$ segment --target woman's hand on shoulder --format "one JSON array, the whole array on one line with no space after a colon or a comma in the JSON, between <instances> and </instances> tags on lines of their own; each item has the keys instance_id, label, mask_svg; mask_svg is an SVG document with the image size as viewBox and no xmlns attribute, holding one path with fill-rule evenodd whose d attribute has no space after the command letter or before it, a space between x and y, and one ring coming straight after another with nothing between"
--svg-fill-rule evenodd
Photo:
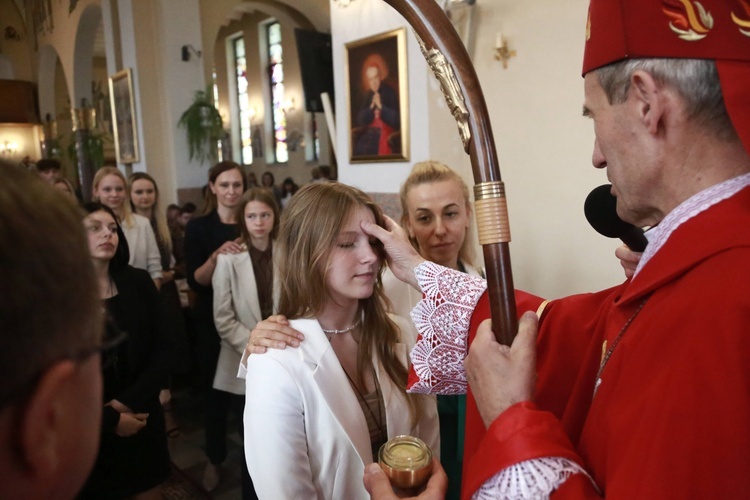
<instances>
[{"instance_id":1,"label":"woman's hand on shoulder","mask_svg":"<svg viewBox=\"0 0 750 500\"><path fill-rule=\"evenodd\" d=\"M282 349L288 346L294 347L298 347L304 339L304 335L291 327L286 317L282 315L274 315L258 323L252 331L246 349L246 354L262 354L266 352L267 348Z\"/></svg>"},{"instance_id":2,"label":"woman's hand on shoulder","mask_svg":"<svg viewBox=\"0 0 750 500\"><path fill-rule=\"evenodd\" d=\"M210 259L212 262L216 263L216 260L220 254L235 254L239 253L243 251L241 247L241 238L236 240L230 240L225 242L216 250L211 254Z\"/></svg>"}]
</instances>

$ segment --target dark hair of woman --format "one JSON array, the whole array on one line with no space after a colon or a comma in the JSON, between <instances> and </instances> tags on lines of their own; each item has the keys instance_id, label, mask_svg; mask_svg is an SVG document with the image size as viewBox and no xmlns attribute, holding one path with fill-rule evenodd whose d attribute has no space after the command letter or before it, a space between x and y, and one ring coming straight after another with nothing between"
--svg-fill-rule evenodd
<instances>
[{"instance_id":1,"label":"dark hair of woman","mask_svg":"<svg viewBox=\"0 0 750 500\"><path fill-rule=\"evenodd\" d=\"M240 165L232 161L223 161L214 165L209 171L209 183L214 184L219 176L223 173L234 169L238 170L242 175L243 191L247 189L247 182L246 177ZM213 211L217 208L218 204L216 197L206 185L204 194L205 198L205 202L203 210L204 215Z\"/></svg>"},{"instance_id":2,"label":"dark hair of woman","mask_svg":"<svg viewBox=\"0 0 750 500\"><path fill-rule=\"evenodd\" d=\"M84 217L95 212L104 211L112 216L117 226L118 244L116 251L109 264L109 269L110 273L114 273L128 266L129 258L129 249L125 235L117 218L111 208L99 202L88 202L80 205L84 213Z\"/></svg>"}]
</instances>

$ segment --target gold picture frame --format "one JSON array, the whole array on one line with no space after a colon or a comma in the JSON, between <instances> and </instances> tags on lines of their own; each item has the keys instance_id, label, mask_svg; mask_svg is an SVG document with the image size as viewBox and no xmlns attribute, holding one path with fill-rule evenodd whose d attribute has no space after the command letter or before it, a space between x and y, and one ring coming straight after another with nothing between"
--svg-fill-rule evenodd
<instances>
[{"instance_id":1,"label":"gold picture frame","mask_svg":"<svg viewBox=\"0 0 750 500\"><path fill-rule=\"evenodd\" d=\"M351 42L346 44L345 68L349 127L350 163L359 163L409 161L408 75L405 27Z\"/></svg>"},{"instance_id":2,"label":"gold picture frame","mask_svg":"<svg viewBox=\"0 0 750 500\"><path fill-rule=\"evenodd\" d=\"M137 163L139 158L138 138L133 94L132 73L130 67L114 74L109 77L109 86L116 157L118 163L128 164Z\"/></svg>"}]
</instances>

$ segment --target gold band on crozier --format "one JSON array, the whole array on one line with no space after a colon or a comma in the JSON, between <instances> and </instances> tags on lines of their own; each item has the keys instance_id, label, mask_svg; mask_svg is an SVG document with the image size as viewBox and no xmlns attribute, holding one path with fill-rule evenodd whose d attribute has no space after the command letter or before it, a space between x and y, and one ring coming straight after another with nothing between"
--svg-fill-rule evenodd
<instances>
[{"instance_id":1,"label":"gold band on crozier","mask_svg":"<svg viewBox=\"0 0 750 500\"><path fill-rule=\"evenodd\" d=\"M479 183L474 186L475 202L475 210L479 242L482 245L498 243L506 243L511 241L508 215L504 184L500 181Z\"/></svg>"}]
</instances>

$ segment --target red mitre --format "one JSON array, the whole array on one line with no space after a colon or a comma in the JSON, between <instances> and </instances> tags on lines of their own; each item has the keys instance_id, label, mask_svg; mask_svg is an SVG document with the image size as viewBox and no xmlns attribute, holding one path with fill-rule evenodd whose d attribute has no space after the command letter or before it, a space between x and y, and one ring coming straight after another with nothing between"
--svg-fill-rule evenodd
<instances>
[{"instance_id":1,"label":"red mitre","mask_svg":"<svg viewBox=\"0 0 750 500\"><path fill-rule=\"evenodd\" d=\"M728 114L746 149L750 155L750 0L591 0L586 28L586 42L582 74L622 59L645 58L687 58L715 60Z\"/></svg>"}]
</instances>

